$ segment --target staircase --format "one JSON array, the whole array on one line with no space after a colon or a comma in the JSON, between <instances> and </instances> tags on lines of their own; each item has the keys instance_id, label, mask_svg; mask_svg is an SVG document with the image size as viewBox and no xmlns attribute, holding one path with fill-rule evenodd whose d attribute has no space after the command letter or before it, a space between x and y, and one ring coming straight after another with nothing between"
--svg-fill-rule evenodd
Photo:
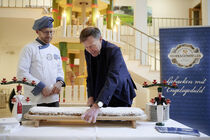
<instances>
[{"instance_id":1,"label":"staircase","mask_svg":"<svg viewBox=\"0 0 210 140\"><path fill-rule=\"evenodd\" d=\"M136 90L137 96L134 102L134 106L145 108L145 104L149 101L151 97L154 97L156 93L156 89L143 89L142 86L143 82L146 81L150 84L155 78L158 82L160 78L159 66L160 68L159 55L159 41L153 38L133 27L129 25L123 25L119 28L117 28L117 33L116 31L108 30L103 27L102 32L103 36L107 40L121 47L124 59L131 74L131 75L135 82L138 89ZM33 40L36 36L30 27L33 25L34 19L38 18L44 15L49 14L44 7L39 7L39 6L31 8L26 6L24 7L18 8L14 5L11 9L11 3L6 6L6 3L0 3L0 7L5 7L0 9L0 14L1 24L3 28L1 30L4 34L5 39L1 41L0 46L4 51L2 51L1 60L6 57L10 56L9 57L13 63L13 67L10 73L6 72L6 69L11 69L4 63L7 66L1 70L3 70L0 75L1 77L4 76L9 79L16 75L16 68L20 50L24 45ZM65 90L65 94L61 94L60 98L61 104L65 106L72 105L83 105L86 103L87 95L83 93L85 88L76 84L75 87L68 86ZM79 42L78 35L83 27L78 26L78 27L72 25L70 34L66 33L64 37L62 31L63 27L61 26L55 29L56 33L54 37L54 43L61 41L73 40L74 41ZM136 48L136 43L135 45L137 39L139 39L141 44L141 48ZM4 90L8 89L7 95L9 94L12 88L10 87L4 87L3 86ZM15 31L11 34L6 33L9 29L13 29L9 31ZM140 38L136 38L136 34L140 34ZM147 52L142 48L148 47ZM17 49L14 53L14 47ZM74 89L74 95L71 94ZM63 102L63 98L67 99ZM6 40L9 38L11 40ZM15 46L13 47L8 47L10 46ZM18 34L21 33L21 36ZM8 13L10 14L3 14ZM12 25L15 24L15 26Z\"/></svg>"},{"instance_id":2,"label":"staircase","mask_svg":"<svg viewBox=\"0 0 210 140\"><path fill-rule=\"evenodd\" d=\"M160 81L160 65L159 44L159 40L148 35L139 30L132 26L126 24L121 26L121 32L121 42L117 45L121 47L122 53L128 69L132 77L135 82L137 87L136 91L137 95L134 101L134 106L141 107L139 108L145 109L146 104L151 98L156 96L157 92L155 88L152 88L148 89L142 88L142 84L146 81L148 83L152 83L154 79L155 80ZM135 42L136 44L136 40L140 40L141 45L140 47L142 48L137 48ZM136 35L138 33L140 34L140 38L137 38ZM147 51L143 50L145 46Z\"/></svg>"}]
</instances>

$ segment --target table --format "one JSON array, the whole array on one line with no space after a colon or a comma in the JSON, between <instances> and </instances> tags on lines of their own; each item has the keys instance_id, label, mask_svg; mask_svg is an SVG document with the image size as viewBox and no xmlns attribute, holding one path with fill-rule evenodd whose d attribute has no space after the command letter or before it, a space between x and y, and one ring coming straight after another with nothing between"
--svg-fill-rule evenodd
<instances>
[{"instance_id":1,"label":"table","mask_svg":"<svg viewBox=\"0 0 210 140\"><path fill-rule=\"evenodd\" d=\"M138 127L135 129L130 127L130 124L126 123L122 124L110 122L106 123L99 122L95 124L82 124L54 125L42 125L39 127L35 127L32 125L22 125L19 129L12 133L8 134L0 134L0 140L24 140L38 140L74 140L129 140L210 140L210 137L202 133L200 137L186 135L172 134L165 134L157 132L154 128L155 122L138 121L136 125ZM179 127L186 128L186 126L173 120L169 120L164 124L169 127Z\"/></svg>"}]
</instances>

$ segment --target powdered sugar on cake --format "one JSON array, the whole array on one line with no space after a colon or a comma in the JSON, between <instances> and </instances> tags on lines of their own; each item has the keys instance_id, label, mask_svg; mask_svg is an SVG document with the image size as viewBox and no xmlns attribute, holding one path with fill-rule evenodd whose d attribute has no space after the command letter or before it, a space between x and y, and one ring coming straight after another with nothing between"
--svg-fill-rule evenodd
<instances>
[{"instance_id":1,"label":"powdered sugar on cake","mask_svg":"<svg viewBox=\"0 0 210 140\"><path fill-rule=\"evenodd\" d=\"M46 115L74 115L79 114L77 115L85 113L85 111L89 108L87 107L34 107L30 109L29 112L31 114L39 115L37 114Z\"/></svg>"},{"instance_id":2,"label":"powdered sugar on cake","mask_svg":"<svg viewBox=\"0 0 210 140\"><path fill-rule=\"evenodd\" d=\"M36 115L74 115L79 116L85 113L88 108L89 110L89 107L34 107L29 110L29 114ZM100 108L100 111L99 116L139 116L144 115L144 111L139 108L131 107L107 107L105 108Z\"/></svg>"},{"instance_id":3,"label":"powdered sugar on cake","mask_svg":"<svg viewBox=\"0 0 210 140\"><path fill-rule=\"evenodd\" d=\"M105 107L107 108L103 108L99 109L102 111L98 114L100 115L115 116L140 116L145 113L144 112L144 111L139 108L129 107Z\"/></svg>"}]
</instances>

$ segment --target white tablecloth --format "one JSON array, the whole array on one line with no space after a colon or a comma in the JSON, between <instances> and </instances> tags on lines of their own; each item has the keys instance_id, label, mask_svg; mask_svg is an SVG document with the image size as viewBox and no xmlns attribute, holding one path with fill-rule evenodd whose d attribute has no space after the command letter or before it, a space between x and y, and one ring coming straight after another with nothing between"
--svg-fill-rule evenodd
<instances>
[{"instance_id":1,"label":"white tablecloth","mask_svg":"<svg viewBox=\"0 0 210 140\"><path fill-rule=\"evenodd\" d=\"M125 125L119 124L113 124L110 122L106 123L98 123L94 125L88 125L90 124L82 125L78 125L80 124L74 125L69 124L67 125L56 125L58 126L50 125L41 125L41 126L36 128L36 127L29 125L23 125L19 127L19 129L12 133L8 134L0 134L0 140L210 140L210 137L202 133L200 137L184 135L174 134L165 134L157 132L154 127L155 127L155 122L137 122L137 127L136 129L132 128L127 122ZM166 126L171 127L176 127L187 128L184 125L177 122L173 120L168 120L165 124Z\"/></svg>"}]
</instances>

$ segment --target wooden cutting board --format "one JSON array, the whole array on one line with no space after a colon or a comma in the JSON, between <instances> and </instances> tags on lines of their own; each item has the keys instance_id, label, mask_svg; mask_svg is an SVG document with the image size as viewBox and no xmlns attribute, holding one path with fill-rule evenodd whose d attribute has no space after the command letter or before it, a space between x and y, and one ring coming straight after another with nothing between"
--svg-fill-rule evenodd
<instances>
[{"instance_id":1,"label":"wooden cutting board","mask_svg":"<svg viewBox=\"0 0 210 140\"><path fill-rule=\"evenodd\" d=\"M27 112L24 116L25 119L32 120L34 122L34 126L37 127L39 126L40 122L45 121L45 123L48 121L71 121L69 122L74 121L74 122L77 121L81 121L79 122L83 121L84 123L86 122L81 119L81 115L79 116L63 115L32 115L28 113ZM127 121L131 122L132 128L136 128L136 122L137 120L141 120L141 117L139 116L99 116L98 115L97 120L112 121Z\"/></svg>"}]
</instances>

